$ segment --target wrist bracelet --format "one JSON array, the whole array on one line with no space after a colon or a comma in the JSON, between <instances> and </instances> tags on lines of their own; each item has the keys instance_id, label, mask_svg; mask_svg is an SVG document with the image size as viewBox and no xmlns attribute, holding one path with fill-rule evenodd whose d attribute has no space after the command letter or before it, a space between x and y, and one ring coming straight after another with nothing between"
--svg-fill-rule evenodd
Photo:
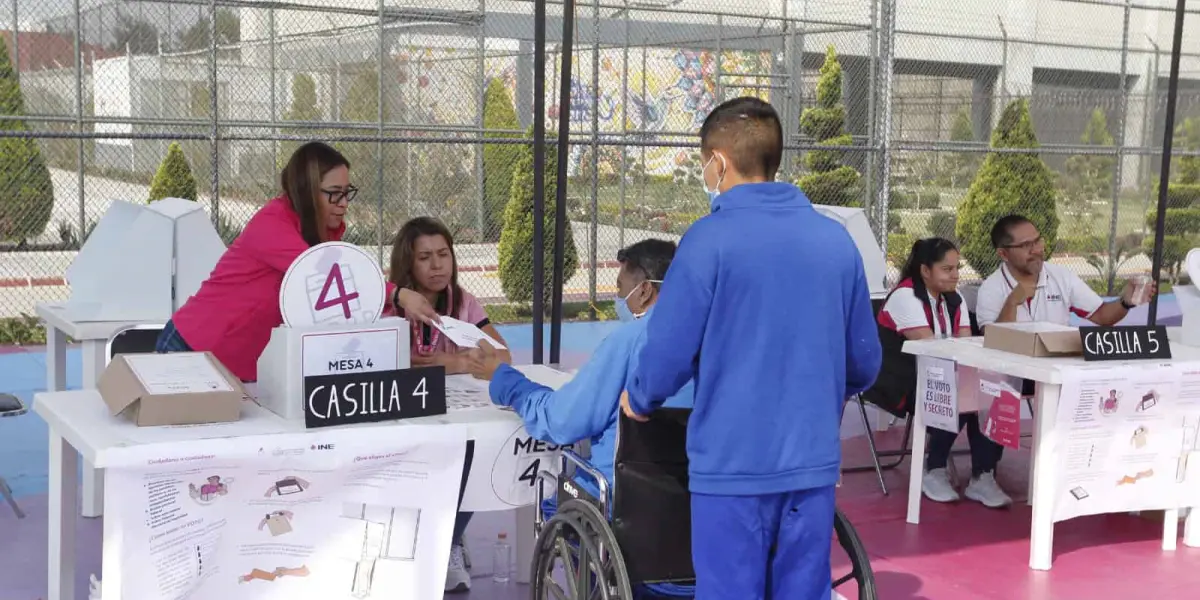
<instances>
[{"instance_id":1,"label":"wrist bracelet","mask_svg":"<svg viewBox=\"0 0 1200 600\"><path fill-rule=\"evenodd\" d=\"M1131 309L1136 307L1138 305L1127 303L1126 300L1122 297L1119 299L1121 306L1127 310L1131 310Z\"/></svg>"}]
</instances>

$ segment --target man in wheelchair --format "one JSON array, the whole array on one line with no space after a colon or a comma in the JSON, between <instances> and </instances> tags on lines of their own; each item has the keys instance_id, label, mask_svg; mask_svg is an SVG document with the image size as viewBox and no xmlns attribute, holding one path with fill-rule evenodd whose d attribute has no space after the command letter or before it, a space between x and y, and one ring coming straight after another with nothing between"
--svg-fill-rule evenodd
<instances>
[{"instance_id":1,"label":"man in wheelchair","mask_svg":"<svg viewBox=\"0 0 1200 600\"><path fill-rule=\"evenodd\" d=\"M623 416L619 419L611 486L590 462L569 450L563 452L567 464L559 477L543 470L538 477L538 536L531 579L535 600L631 599L636 598L694 598L694 571L691 558L691 512L686 445L687 423L691 409L667 409L656 411L646 423ZM839 511L834 518L834 533L841 551L848 557L849 567L835 560L833 589L845 592L841 585L854 579L859 600L876 600L874 577L865 548L851 525ZM789 565L783 556L775 568L807 568L803 565ZM768 599L787 600L768 591ZM731 569L740 557L729 555ZM543 498L548 492L557 498ZM843 598L831 591L832 598Z\"/></svg>"},{"instance_id":2,"label":"man in wheelchair","mask_svg":"<svg viewBox=\"0 0 1200 600\"><path fill-rule=\"evenodd\" d=\"M674 256L676 245L672 242L648 238L618 252L617 259L622 264L617 279L618 288L617 313L624 323L603 340L590 359L567 384L557 390L532 382L519 371L501 362L498 353L484 342L469 354L468 371L478 379L490 380L489 394L495 404L511 407L520 415L529 434L534 438L560 445L568 445L589 439L591 446L591 464L607 484L611 484L620 397L636 364L638 354L644 344L646 324L658 297L659 287ZM692 386L690 382L665 403L671 407L690 407L692 403Z\"/></svg>"}]
</instances>

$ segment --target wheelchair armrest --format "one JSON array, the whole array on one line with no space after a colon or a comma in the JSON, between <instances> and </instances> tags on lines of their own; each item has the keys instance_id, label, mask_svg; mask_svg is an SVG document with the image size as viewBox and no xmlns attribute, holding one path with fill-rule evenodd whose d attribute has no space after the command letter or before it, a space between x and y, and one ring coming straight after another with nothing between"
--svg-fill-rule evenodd
<instances>
[{"instance_id":1,"label":"wheelchair armrest","mask_svg":"<svg viewBox=\"0 0 1200 600\"><path fill-rule=\"evenodd\" d=\"M609 485L604 475L583 458L573 451L568 449L562 449L561 454L563 461L588 474L595 480L600 492L599 497L600 508L603 514L609 515ZM559 484L558 476L547 470L542 470L537 474L536 484L537 490L536 495L535 530L540 533L543 522L541 507L545 496L544 484L546 480L553 480L556 489ZM566 463L563 469L565 477Z\"/></svg>"}]
</instances>

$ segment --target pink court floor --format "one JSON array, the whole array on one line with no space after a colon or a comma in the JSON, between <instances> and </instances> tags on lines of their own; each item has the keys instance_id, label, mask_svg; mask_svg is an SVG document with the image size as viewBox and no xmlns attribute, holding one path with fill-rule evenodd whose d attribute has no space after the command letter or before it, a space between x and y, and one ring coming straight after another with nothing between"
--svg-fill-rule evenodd
<instances>
[{"instance_id":1,"label":"pink court floor","mask_svg":"<svg viewBox=\"0 0 1200 600\"><path fill-rule=\"evenodd\" d=\"M848 475L839 491L839 505L858 529L870 553L882 600L1125 600L1195 598L1200 588L1200 549L1183 547L1173 552L1161 551L1161 523L1148 516L1114 515L1080 518L1056 526L1053 569L1045 573L1028 569L1030 510L1022 501L1007 510L990 510L970 501L948 506L925 502L919 527L904 523L908 463L884 475L892 494L884 497L872 472ZM28 495L19 499L28 516L18 521L6 507L0 505L0 600L39 600L46 596L46 496ZM468 529L468 542L474 561L472 592L447 598L514 600L529 598L529 587L513 584L494 584L490 575L490 543L499 531L513 531L512 513L480 513ZM77 559L79 600L85 600L88 573L99 572L101 519L81 519ZM1002 484L1022 500L1027 478L1029 451L1007 452L998 475ZM845 442L847 464L861 464L867 457L865 439L858 436ZM901 433L898 428L879 436L881 445L895 447ZM959 473L970 472L967 457L957 457ZM855 598L854 589L842 589L844 596Z\"/></svg>"}]
</instances>

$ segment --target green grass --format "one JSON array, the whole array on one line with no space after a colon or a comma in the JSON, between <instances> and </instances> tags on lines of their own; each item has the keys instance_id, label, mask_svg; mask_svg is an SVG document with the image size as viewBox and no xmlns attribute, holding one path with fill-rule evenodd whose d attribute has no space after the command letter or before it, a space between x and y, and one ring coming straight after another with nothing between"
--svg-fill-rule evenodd
<instances>
[{"instance_id":1,"label":"green grass","mask_svg":"<svg viewBox=\"0 0 1200 600\"><path fill-rule=\"evenodd\" d=\"M485 307L490 321L496 324L519 324L532 322L533 315L531 304L490 304ZM564 321L583 321L592 320L588 302L566 302L563 306ZM597 315L596 320L613 320L617 319L613 301L596 301L595 306Z\"/></svg>"}]
</instances>

